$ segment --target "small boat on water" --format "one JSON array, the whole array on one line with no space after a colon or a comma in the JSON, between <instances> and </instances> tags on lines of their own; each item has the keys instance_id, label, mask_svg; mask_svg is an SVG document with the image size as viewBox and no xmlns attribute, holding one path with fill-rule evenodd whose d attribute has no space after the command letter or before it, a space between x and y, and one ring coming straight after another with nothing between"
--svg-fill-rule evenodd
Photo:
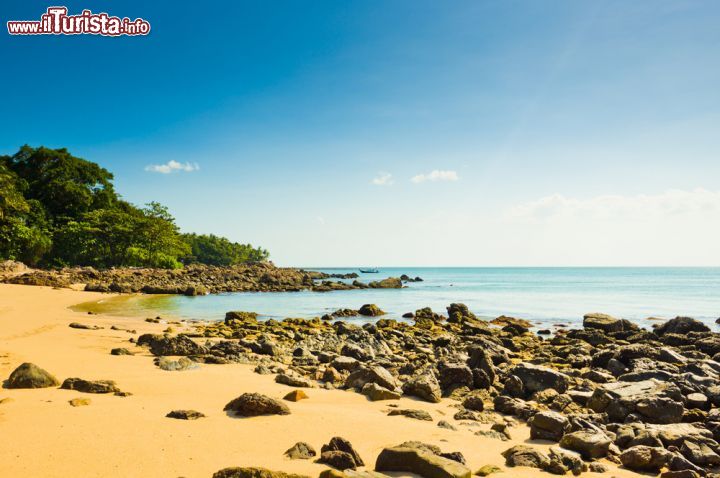
<instances>
[{"instance_id":1,"label":"small boat on water","mask_svg":"<svg viewBox=\"0 0 720 478\"><path fill-rule=\"evenodd\" d=\"M379 270L376 268L367 268L365 269L361 268L359 269L361 273L379 273Z\"/></svg>"}]
</instances>

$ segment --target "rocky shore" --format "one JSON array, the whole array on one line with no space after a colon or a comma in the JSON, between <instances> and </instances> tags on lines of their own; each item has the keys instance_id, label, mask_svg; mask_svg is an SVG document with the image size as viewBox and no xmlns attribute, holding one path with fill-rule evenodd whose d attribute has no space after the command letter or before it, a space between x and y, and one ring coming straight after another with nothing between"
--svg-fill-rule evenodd
<instances>
[{"instance_id":1,"label":"rocky shore","mask_svg":"<svg viewBox=\"0 0 720 478\"><path fill-rule=\"evenodd\" d=\"M76 267L53 270L28 269L21 263L8 261L0 265L0 283L57 287L64 288L79 285L88 291L99 292L196 295L226 292L282 292L308 290L320 292L372 288L402 288L404 283L417 281L406 276L402 279L390 277L382 280L365 283L357 280L346 282L330 279L356 279L358 274L330 274L293 268L280 268L268 262L244 264L226 267L191 265L175 270L164 269L130 268L99 270L89 267Z\"/></svg>"},{"instance_id":2,"label":"rocky shore","mask_svg":"<svg viewBox=\"0 0 720 478\"><path fill-rule=\"evenodd\" d=\"M91 476L154 476L171 466L173 476L276 478L308 476L382 478L403 472L429 478L466 478L500 473L525 478L542 474L629 477L638 473L666 478L717 477L720 465L720 336L705 324L685 316L662 322L646 331L629 321L595 313L585 315L582 328L546 335L525 320L504 316L488 321L480 320L462 304L451 304L442 311L425 308L407 313L404 322L384 318L382 308L371 303L313 319L260 320L253 312L230 311L223 321L210 322L83 315L66 308L84 293L66 289L1 285L0 295L7 307L1 311L0 372L6 378L0 399L0 428L14 437L0 453L0 474L11 476L68 476L79 463L96 471ZM353 324L356 313L377 318L374 323ZM127 447L127 455L117 456L118 448ZM123 456L133 456L134 468Z\"/></svg>"},{"instance_id":3,"label":"rocky shore","mask_svg":"<svg viewBox=\"0 0 720 478\"><path fill-rule=\"evenodd\" d=\"M607 460L637 472L661 474L665 478L715 476L720 459L720 335L693 318L679 317L659 325L653 330L644 330L628 321L601 314L586 314L582 329L559 331L547 341L529 330L527 321L505 317L491 323L479 320L462 304L450 304L445 316L425 308L413 313L414 325L385 319L361 327L330 317L309 320L295 319L259 321L254 313L229 311L223 323L195 324L195 332L178 336L144 334L136 341L157 356L187 356L193 361L207 364L256 363L256 374L275 374L275 381L296 388L345 388L364 394L371 400L397 400L403 395L434 403L446 398L456 401L455 422L495 423L491 430L477 433L500 440L509 440L516 419L528 423L532 438L558 443L548 453L529 445L516 445L503 452L506 466L534 467L554 474L602 472L608 468L599 460ZM376 471L409 471L425 476L471 476L462 454L444 453L430 444L407 443L383 450L375 464ZM335 450L331 458L323 453L320 459L341 471L353 470L361 465L346 452ZM421 410L393 409L390 414L431 421L437 418ZM216 476L256 476L253 471L240 470L219 472ZM260 410L264 413L285 413L280 405ZM453 424L441 419L437 426L455 428ZM346 316L353 312L343 308L337 316ZM324 476L343 476L334 472Z\"/></svg>"}]
</instances>

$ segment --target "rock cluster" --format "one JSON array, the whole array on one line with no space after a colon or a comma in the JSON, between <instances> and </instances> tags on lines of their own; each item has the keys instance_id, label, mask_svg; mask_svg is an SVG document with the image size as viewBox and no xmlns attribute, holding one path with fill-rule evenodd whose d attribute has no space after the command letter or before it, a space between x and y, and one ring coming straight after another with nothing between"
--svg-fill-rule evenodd
<instances>
[{"instance_id":1,"label":"rock cluster","mask_svg":"<svg viewBox=\"0 0 720 478\"><path fill-rule=\"evenodd\" d=\"M326 291L371 288L403 288L401 278L389 278L367 284L356 280L351 283L340 280L331 280L357 277L356 274L334 274L291 268L279 268L268 262L243 264L225 267L202 265L190 265L177 270L141 268L128 268L99 270L89 267L75 267L56 270L27 270L15 263L0 267L0 282L17 284L59 287L68 287L73 284L85 284L85 290L100 292L163 294L205 295L209 293L251 291L291 291L310 290L322 292Z\"/></svg>"},{"instance_id":2,"label":"rock cluster","mask_svg":"<svg viewBox=\"0 0 720 478\"><path fill-rule=\"evenodd\" d=\"M555 473L602 469L595 460L606 458L631 469L687 471L703 476L720 463L720 336L695 319L678 317L647 331L630 322L601 314L587 314L582 329L560 329L547 340L533 333L527 321L503 316L490 323L476 318L463 304L450 304L446 316L426 308L413 312L414 324L379 318L375 323L358 326L341 320L295 319L259 321L249 313L230 321L199 325L190 338L203 348L193 349L192 360L208 363L259 362L258 372L278 374L278 382L353 389L373 400L391 400L406 394L433 403L446 396L459 400L455 420L475 421L490 410L528 421L533 438L559 443L547 453L524 448L506 452L506 461L515 466L534 466ZM390 414L432 420L423 410L393 409ZM492 430L477 433L503 440L509 435L503 424L495 424ZM403 450L405 457L423 453Z\"/></svg>"}]
</instances>

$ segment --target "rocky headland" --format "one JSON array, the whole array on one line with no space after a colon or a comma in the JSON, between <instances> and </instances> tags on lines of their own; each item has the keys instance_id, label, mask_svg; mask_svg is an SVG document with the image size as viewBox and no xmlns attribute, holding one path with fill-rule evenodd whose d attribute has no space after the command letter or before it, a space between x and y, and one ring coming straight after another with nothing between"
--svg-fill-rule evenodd
<instances>
[{"instance_id":1,"label":"rocky headland","mask_svg":"<svg viewBox=\"0 0 720 478\"><path fill-rule=\"evenodd\" d=\"M0 283L45 286L65 288L77 285L87 291L99 292L200 295L225 292L282 292L308 290L320 292L374 288L402 288L404 283L417 281L406 276L399 278L389 277L381 280L366 282L355 280L348 282L333 279L357 279L358 275L354 273L342 274L331 274L294 268L277 267L269 262L249 263L225 267L202 265L189 265L180 269L120 268L101 270L90 267L71 267L54 270L29 269L19 262L7 261L0 265Z\"/></svg>"}]
</instances>

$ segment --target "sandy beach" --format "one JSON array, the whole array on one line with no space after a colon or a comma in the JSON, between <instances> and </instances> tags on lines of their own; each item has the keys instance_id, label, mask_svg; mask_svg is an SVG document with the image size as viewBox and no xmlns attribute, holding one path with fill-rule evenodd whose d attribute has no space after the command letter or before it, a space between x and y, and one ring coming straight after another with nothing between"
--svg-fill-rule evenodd
<instances>
[{"instance_id":1,"label":"sandy beach","mask_svg":"<svg viewBox=\"0 0 720 478\"><path fill-rule=\"evenodd\" d=\"M201 365L196 369L177 372L159 370L149 352L127 341L145 332L161 333L168 325L148 323L142 319L88 315L68 309L71 305L108 295L40 287L0 285L0 374L4 379L22 362L33 362L62 380L68 377L115 380L121 390L133 393L127 397L81 393L57 388L18 390L0 389L0 433L6 438L0 448L0 476L15 477L159 477L207 477L227 466L262 466L270 469L316 476L328 467L309 460L289 460L282 453L298 441L306 441L318 449L335 435L349 439L371 470L379 451L407 440L418 440L438 445L445 451L461 451L473 471L488 463L504 468L501 452L514 444L528 441L529 431L523 423L511 428L512 442L475 436L474 432L490 425L463 426L453 422L453 401L445 399L437 405L403 397L398 403L401 407L427 410L433 417L433 423L386 415L389 402L370 402L361 394L338 390L308 389L309 399L289 404L291 415L235 418L222 411L225 403L245 392L259 392L279 399L293 388L273 382L272 376L255 374L251 365ZM196 421L174 420L164 416L173 409L196 409L208 416ZM511 476L536 476L544 473L532 468L512 468ZM71 321L102 326L98 331L68 328ZM115 347L126 347L138 354L131 356L113 356L108 352ZM92 400L90 406L72 407L68 400L80 397ZM612 476L638 476L608 463ZM440 428L435 424L442 418L455 423L458 431ZM137 333L109 329L114 325Z\"/></svg>"}]
</instances>

